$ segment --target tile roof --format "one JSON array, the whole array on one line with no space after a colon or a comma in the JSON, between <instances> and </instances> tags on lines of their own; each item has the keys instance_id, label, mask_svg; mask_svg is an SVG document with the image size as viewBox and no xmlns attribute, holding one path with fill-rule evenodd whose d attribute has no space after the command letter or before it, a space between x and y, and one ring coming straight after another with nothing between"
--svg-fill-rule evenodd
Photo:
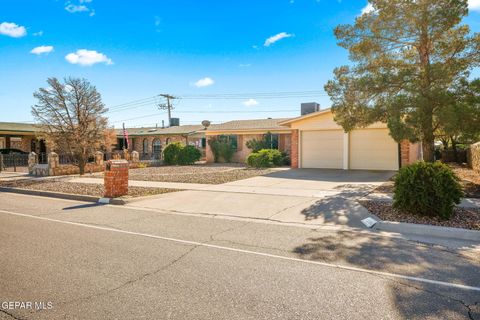
<instances>
[{"instance_id":1,"label":"tile roof","mask_svg":"<svg viewBox=\"0 0 480 320\"><path fill-rule=\"evenodd\" d=\"M158 127L133 128L126 128L128 132L129 136L138 136L159 135L179 135L183 134L192 133L196 131L202 130L205 128L201 125L183 125L181 126L176 126L164 128ZM123 135L123 129L116 129L116 133L120 136Z\"/></svg>"},{"instance_id":2,"label":"tile roof","mask_svg":"<svg viewBox=\"0 0 480 320\"><path fill-rule=\"evenodd\" d=\"M278 124L281 122L286 121L291 118L282 118L272 119L270 118L268 119L239 120L229 121L224 123L211 125L207 130L211 131L236 130L278 130L287 129L287 128Z\"/></svg>"}]
</instances>

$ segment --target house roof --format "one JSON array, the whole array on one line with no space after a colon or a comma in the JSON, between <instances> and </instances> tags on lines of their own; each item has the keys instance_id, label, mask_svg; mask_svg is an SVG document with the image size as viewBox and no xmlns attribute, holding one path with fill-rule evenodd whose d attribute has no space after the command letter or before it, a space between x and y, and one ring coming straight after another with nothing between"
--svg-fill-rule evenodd
<instances>
[{"instance_id":1,"label":"house roof","mask_svg":"<svg viewBox=\"0 0 480 320\"><path fill-rule=\"evenodd\" d=\"M272 119L271 118L267 119L240 120L229 121L224 123L211 125L206 131L232 131L255 130L283 130L288 129L280 125L280 123L288 120L291 118L282 118Z\"/></svg>"},{"instance_id":2,"label":"house roof","mask_svg":"<svg viewBox=\"0 0 480 320\"><path fill-rule=\"evenodd\" d=\"M285 126L291 123L314 117L330 112L331 112L331 108L327 108L329 109L324 109L301 116L294 118L289 119L285 119L285 120L280 122L279 125Z\"/></svg>"},{"instance_id":3,"label":"house roof","mask_svg":"<svg viewBox=\"0 0 480 320\"><path fill-rule=\"evenodd\" d=\"M203 125L183 125L181 126L174 126L165 128L157 127L132 128L126 128L127 132L128 132L129 136L138 136L161 135L179 135L193 133L204 129ZM119 137L123 135L123 129L116 129L116 133Z\"/></svg>"},{"instance_id":4,"label":"house roof","mask_svg":"<svg viewBox=\"0 0 480 320\"><path fill-rule=\"evenodd\" d=\"M17 132L22 133L20 132L24 132L33 133L39 131L38 127L36 125L32 124L25 123L5 122L0 122L0 131Z\"/></svg>"}]
</instances>

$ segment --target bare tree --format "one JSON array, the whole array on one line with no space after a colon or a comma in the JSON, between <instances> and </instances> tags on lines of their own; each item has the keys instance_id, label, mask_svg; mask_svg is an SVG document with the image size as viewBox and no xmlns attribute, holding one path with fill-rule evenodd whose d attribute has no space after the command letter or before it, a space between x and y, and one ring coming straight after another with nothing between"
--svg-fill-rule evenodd
<instances>
[{"instance_id":1,"label":"bare tree","mask_svg":"<svg viewBox=\"0 0 480 320\"><path fill-rule=\"evenodd\" d=\"M33 96L39 101L32 108L32 114L43 129L42 134L54 150L71 155L78 163L80 174L84 174L86 162L91 155L105 145L105 139L108 128L108 121L104 114L108 111L102 101L100 93L85 79L69 77L62 83L56 78L49 78L47 82L49 87L39 89Z\"/></svg>"}]
</instances>

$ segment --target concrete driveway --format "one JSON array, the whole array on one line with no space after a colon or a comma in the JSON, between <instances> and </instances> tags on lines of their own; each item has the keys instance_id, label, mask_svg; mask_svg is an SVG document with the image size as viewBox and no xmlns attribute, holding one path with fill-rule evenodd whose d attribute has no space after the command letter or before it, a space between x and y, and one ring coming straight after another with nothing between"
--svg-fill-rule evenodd
<instances>
[{"instance_id":1,"label":"concrete driveway","mask_svg":"<svg viewBox=\"0 0 480 320\"><path fill-rule=\"evenodd\" d=\"M132 202L128 205L132 207L148 208L181 213L220 215L236 217L271 220L283 222L364 228L360 220L370 216L367 210L357 203L356 199L369 193L377 186L389 179L395 173L382 171L355 171L312 169L297 169L277 171L268 175L255 177L219 185L213 185L200 189L171 193Z\"/></svg>"}]
</instances>

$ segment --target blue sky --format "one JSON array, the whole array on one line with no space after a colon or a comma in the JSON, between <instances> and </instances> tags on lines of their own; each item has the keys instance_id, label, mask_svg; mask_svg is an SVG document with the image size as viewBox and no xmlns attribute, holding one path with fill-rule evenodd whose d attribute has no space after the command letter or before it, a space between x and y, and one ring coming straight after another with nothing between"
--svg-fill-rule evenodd
<instances>
[{"instance_id":1,"label":"blue sky","mask_svg":"<svg viewBox=\"0 0 480 320\"><path fill-rule=\"evenodd\" d=\"M182 124L196 124L205 118L215 122L236 119L297 116L301 102L318 101L323 108L331 105L328 96L321 92L326 81L331 78L333 68L348 63L347 51L337 46L332 30L339 23L351 23L366 5L367 1L341 0L278 0L272 1L166 0L159 1L51 0L0 0L0 99L1 121L33 121L29 110L35 101L31 93L45 85L46 78L53 76L61 78L68 76L85 77L96 85L108 107L154 96L160 93L170 93L186 97L177 101L173 116L180 117ZM152 126L166 119L166 115L155 108L160 99L150 99L125 110L109 113L110 122L118 127L123 121L128 126ZM471 0L470 5L475 8L465 20L474 31L480 31L480 0ZM295 92L314 91L318 92L275 99L243 94L262 92ZM186 95L201 95L218 93L238 93L241 99L188 99Z\"/></svg>"}]
</instances>

